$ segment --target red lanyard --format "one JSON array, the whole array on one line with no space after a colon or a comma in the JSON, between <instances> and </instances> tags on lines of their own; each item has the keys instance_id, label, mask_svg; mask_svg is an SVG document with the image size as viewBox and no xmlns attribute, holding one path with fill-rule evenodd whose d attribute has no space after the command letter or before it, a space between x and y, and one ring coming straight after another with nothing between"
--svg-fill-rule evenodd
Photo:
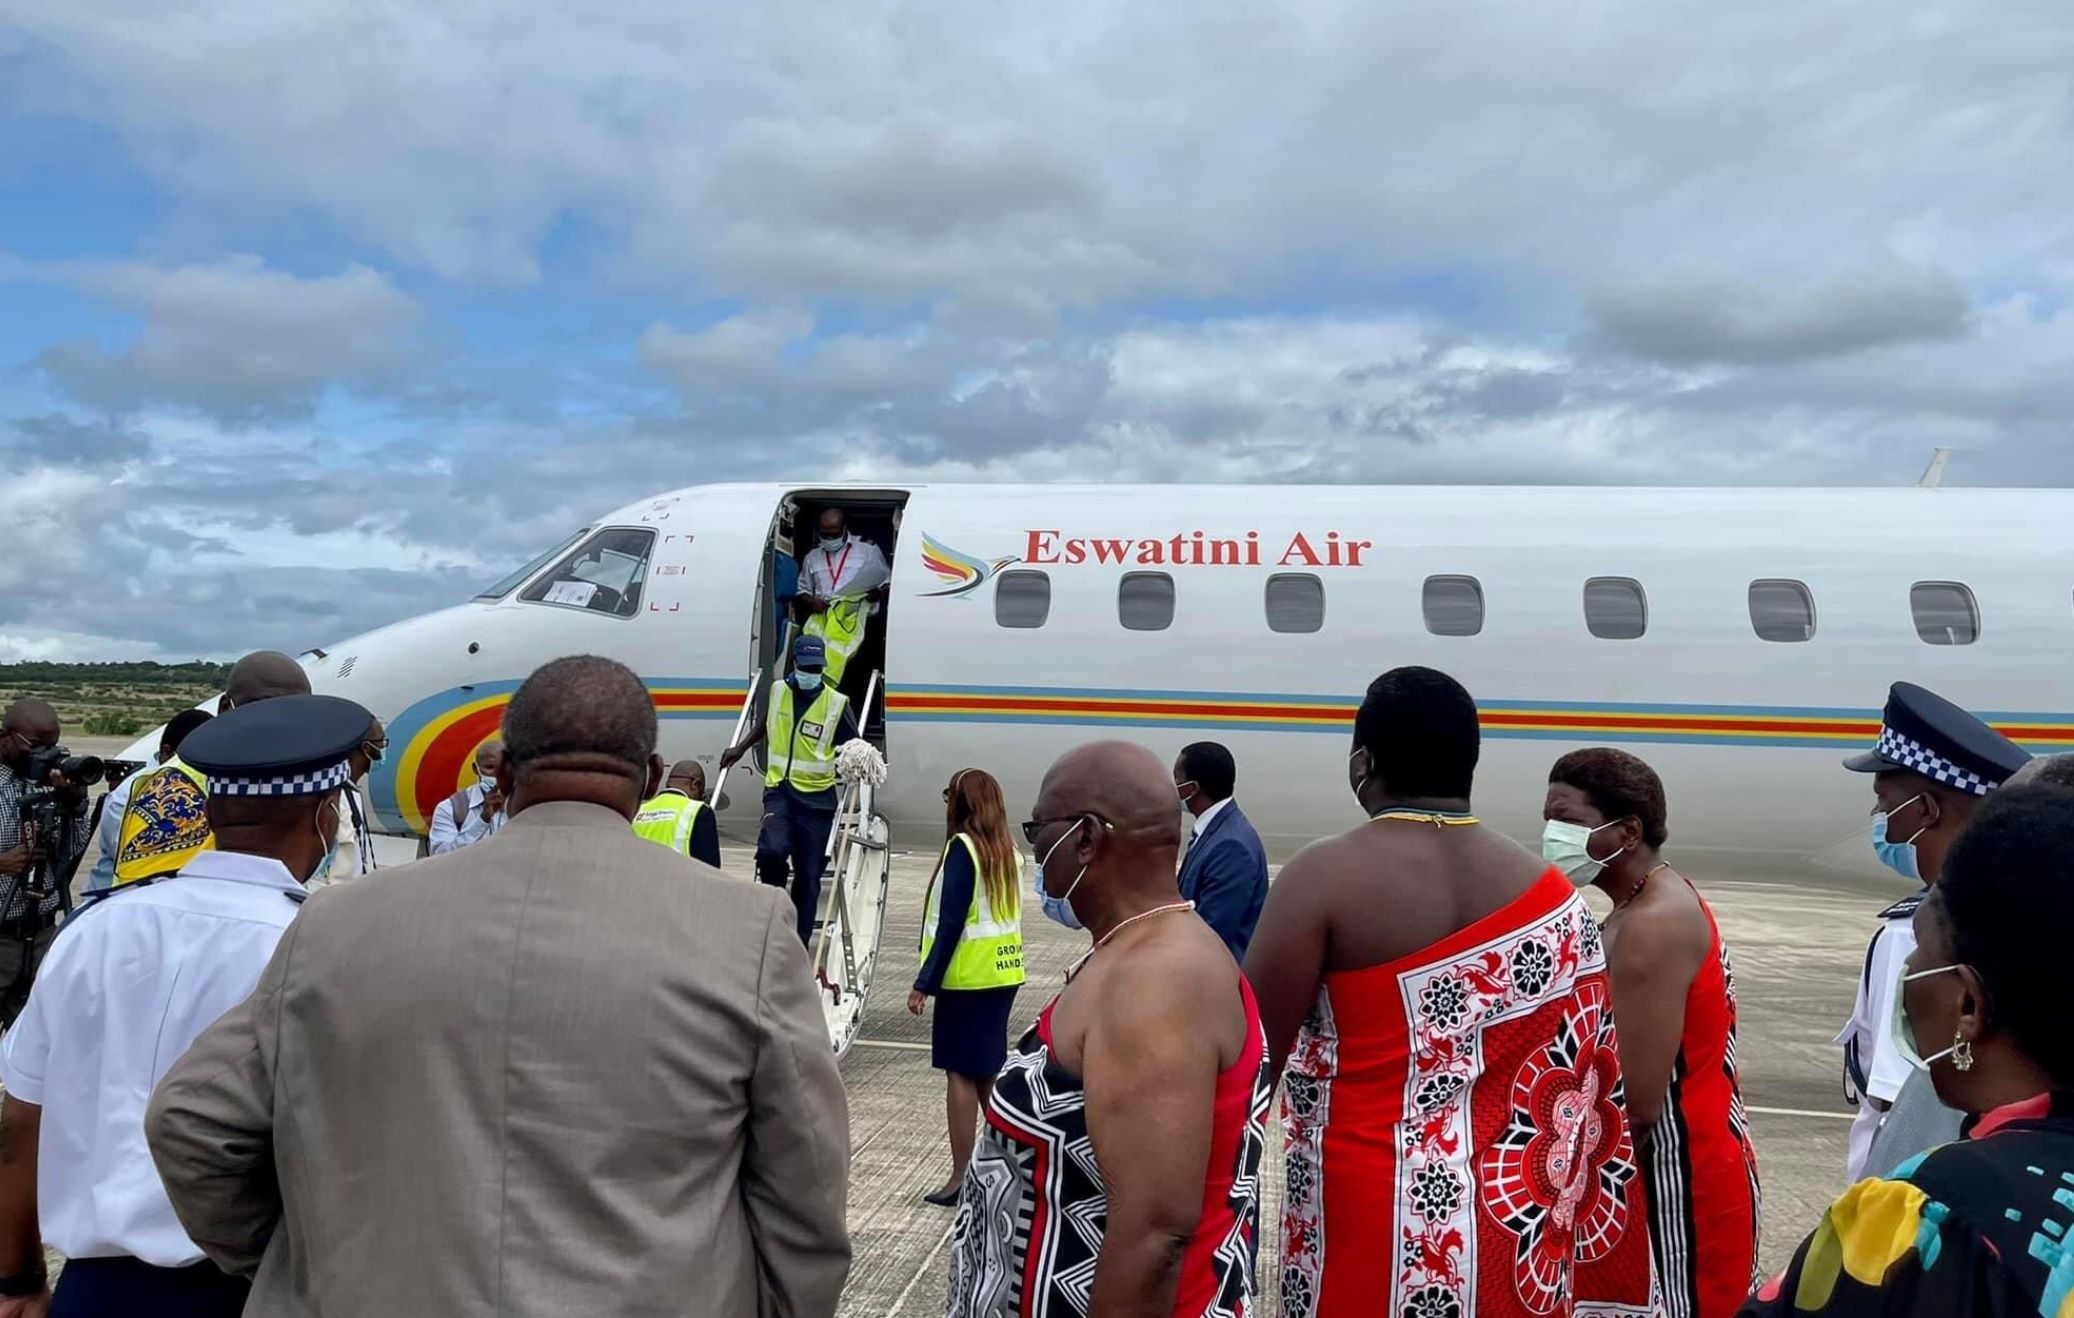
<instances>
[{"instance_id":1,"label":"red lanyard","mask_svg":"<svg viewBox=\"0 0 2074 1318\"><path fill-rule=\"evenodd\" d=\"M842 573L855 542L846 541L841 559L834 564L829 583L829 590L832 596L840 587ZM830 563L830 552L823 548L824 568L828 568Z\"/></svg>"}]
</instances>

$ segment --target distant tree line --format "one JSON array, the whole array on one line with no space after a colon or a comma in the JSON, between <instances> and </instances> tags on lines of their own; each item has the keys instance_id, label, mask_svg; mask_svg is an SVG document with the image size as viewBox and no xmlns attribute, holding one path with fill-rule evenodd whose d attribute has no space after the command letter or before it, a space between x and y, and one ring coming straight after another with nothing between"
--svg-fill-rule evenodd
<instances>
[{"instance_id":1,"label":"distant tree line","mask_svg":"<svg viewBox=\"0 0 2074 1318\"><path fill-rule=\"evenodd\" d=\"M33 695L53 703L68 731L92 736L131 737L218 693L227 681L229 665L198 661L168 665L152 661L95 663L30 662L0 665L0 705L20 696Z\"/></svg>"}]
</instances>

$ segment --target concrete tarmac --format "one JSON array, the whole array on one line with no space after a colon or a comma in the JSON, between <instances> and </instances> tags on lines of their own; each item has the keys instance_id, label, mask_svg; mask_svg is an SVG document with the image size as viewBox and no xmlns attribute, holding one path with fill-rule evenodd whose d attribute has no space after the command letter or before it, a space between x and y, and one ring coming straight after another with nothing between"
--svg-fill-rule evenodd
<instances>
[{"instance_id":1,"label":"concrete tarmac","mask_svg":"<svg viewBox=\"0 0 2074 1318\"><path fill-rule=\"evenodd\" d=\"M1697 877L1729 944L1740 1002L1739 1063L1760 1164L1764 1237L1760 1261L1768 1274L1781 1268L1843 1184L1850 1111L1841 1098L1841 1050L1830 1042L1848 1015L1874 913L1894 898L1850 883L1790 885ZM862 1037L842 1066L850 1098L853 1157L849 1200L855 1264L840 1313L855 1318L893 1318L941 1313L952 1212L920 1202L948 1172L941 1075L928 1064L929 1020L907 1014L909 949L918 947L922 900L934 853L897 856L879 975L871 989ZM1086 946L1086 938L1037 916L1025 925L1029 977L1012 1017L1011 1040L1028 1027L1062 982L1064 969ZM1262 1254L1263 1312L1273 1312L1281 1175L1278 1131L1271 1128ZM753 873L749 853L730 847L725 863L737 875Z\"/></svg>"}]
</instances>

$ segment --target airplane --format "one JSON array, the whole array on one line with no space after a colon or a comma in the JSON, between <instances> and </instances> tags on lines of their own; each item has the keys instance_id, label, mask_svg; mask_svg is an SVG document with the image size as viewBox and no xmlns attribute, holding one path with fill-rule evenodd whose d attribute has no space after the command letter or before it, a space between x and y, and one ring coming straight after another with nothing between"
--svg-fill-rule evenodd
<instances>
[{"instance_id":1,"label":"airplane","mask_svg":"<svg viewBox=\"0 0 2074 1318\"><path fill-rule=\"evenodd\" d=\"M2074 712L2063 657L2074 634L2074 572L2057 555L2074 547L2074 493L2048 490L1810 490L1474 487L982 486L737 484L684 488L615 509L469 601L304 654L314 690L354 698L387 722L391 751L367 784L375 823L398 838L422 834L435 805L472 780L471 761L523 677L550 658L591 651L626 661L652 688L664 756L716 763L781 665L786 632L772 586L778 544L831 505L888 554L893 581L851 676L891 770L885 786L852 806L822 969L839 1052L854 1035L876 950L890 837L923 851L940 845L942 789L957 768L979 765L1000 778L1013 811L1027 811L1046 767L1068 748L1094 738L1128 737L1170 758L1191 740L1223 741L1236 756L1243 807L1278 855L1360 820L1345 774L1353 716L1368 682L1390 667L1422 663L1453 674L1477 697L1485 735L1475 803L1484 820L1536 846L1548 766L1569 748L1616 744L1647 758L1667 783L1672 854L1695 874L1873 875L1868 784L1839 761L1874 740L1889 683L1911 679L1985 715L2033 752L2074 749ZM757 790L738 777L720 819L737 837L755 830Z\"/></svg>"}]
</instances>

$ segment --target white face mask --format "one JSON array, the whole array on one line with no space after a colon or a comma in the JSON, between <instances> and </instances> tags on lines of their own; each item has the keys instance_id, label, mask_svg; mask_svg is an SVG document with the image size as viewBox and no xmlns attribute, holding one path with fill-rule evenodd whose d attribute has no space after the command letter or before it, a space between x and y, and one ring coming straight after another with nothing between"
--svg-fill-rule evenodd
<instances>
[{"instance_id":1,"label":"white face mask","mask_svg":"<svg viewBox=\"0 0 2074 1318\"><path fill-rule=\"evenodd\" d=\"M1890 1034L1901 1057L1917 1070L1928 1071L1931 1064L1949 1056L1957 1050L1958 1042L1956 1036L1952 1045L1928 1057L1920 1056L1914 1031L1904 1008L1904 994L1898 986L1893 996L1893 1019ZM1957 970L1961 966L1953 964L1902 975L1899 985Z\"/></svg>"},{"instance_id":2,"label":"white face mask","mask_svg":"<svg viewBox=\"0 0 2074 1318\"><path fill-rule=\"evenodd\" d=\"M324 808L321 803L313 820L313 828L325 850L320 860L310 873L301 880L306 885L328 876L337 851L336 836L343 820L338 812L339 799L335 794L329 801L333 808L333 822L328 835L321 822Z\"/></svg>"},{"instance_id":3,"label":"white face mask","mask_svg":"<svg viewBox=\"0 0 2074 1318\"><path fill-rule=\"evenodd\" d=\"M1625 821L1617 820L1592 828L1557 820L1548 820L1544 826L1543 849L1544 860L1562 870L1575 886L1588 886L1604 871L1606 864L1622 853L1619 849L1602 859L1590 855L1589 839L1597 832Z\"/></svg>"}]
</instances>

